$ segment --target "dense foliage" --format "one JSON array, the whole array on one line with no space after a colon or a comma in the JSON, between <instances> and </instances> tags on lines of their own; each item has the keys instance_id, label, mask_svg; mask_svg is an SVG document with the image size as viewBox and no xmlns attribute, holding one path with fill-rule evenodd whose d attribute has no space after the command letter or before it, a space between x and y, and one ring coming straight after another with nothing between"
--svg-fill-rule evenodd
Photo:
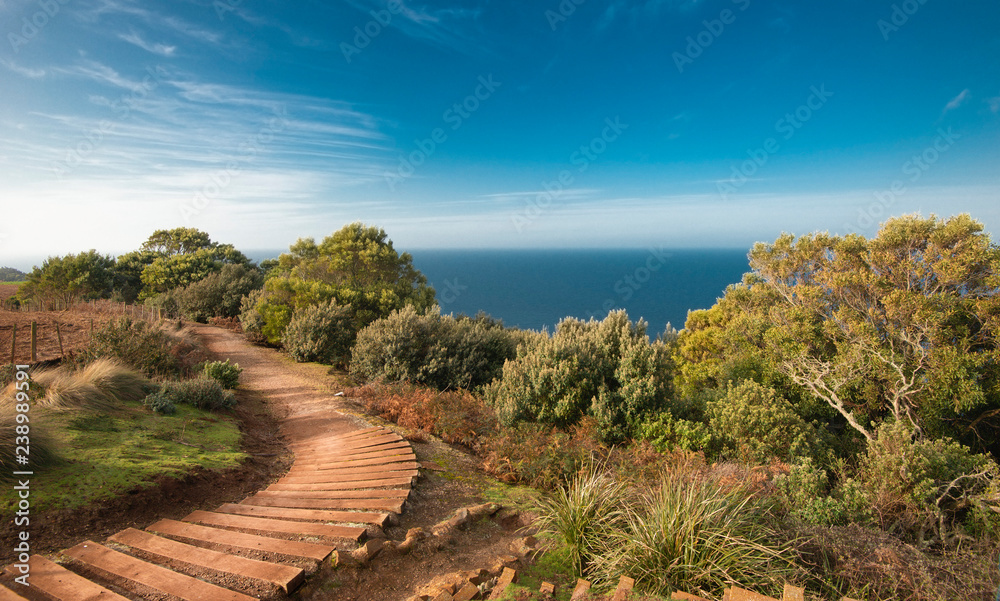
<instances>
[{"instance_id":1,"label":"dense foliage","mask_svg":"<svg viewBox=\"0 0 1000 601\"><path fill-rule=\"evenodd\" d=\"M531 343L518 348L517 358L504 364L502 376L485 388L485 396L496 408L502 423L510 425L520 421L533 421L560 426L574 425L584 416L592 416L599 425L601 437L609 441L622 440L632 435L647 416L665 410L672 395L670 349L664 342L651 342L646 334L644 322L632 323L624 311L613 311L602 321L567 318L560 322L553 336L541 336Z\"/></svg>"},{"instance_id":2,"label":"dense foliage","mask_svg":"<svg viewBox=\"0 0 1000 601\"><path fill-rule=\"evenodd\" d=\"M113 258L98 254L94 249L80 254L70 254L63 257L50 257L44 261L42 267L35 267L18 290L18 298L47 302L58 301L67 307L80 300L107 298L112 294L115 278L115 262Z\"/></svg>"},{"instance_id":3,"label":"dense foliage","mask_svg":"<svg viewBox=\"0 0 1000 601\"><path fill-rule=\"evenodd\" d=\"M420 313L412 306L408 306L384 318L374 321L358 334L351 361L351 374L367 380L405 381L425 384L441 389L474 389L491 382L502 374L504 362L515 358L518 344L535 337L527 333L504 328L502 323L482 314L475 317L441 315L439 311Z\"/></svg>"},{"instance_id":4,"label":"dense foliage","mask_svg":"<svg viewBox=\"0 0 1000 601\"><path fill-rule=\"evenodd\" d=\"M0 267L0 282L20 282L25 280L27 274L15 268L9 267Z\"/></svg>"},{"instance_id":5,"label":"dense foliage","mask_svg":"<svg viewBox=\"0 0 1000 601\"><path fill-rule=\"evenodd\" d=\"M294 313L282 337L283 347L294 360L301 362L317 362L334 365L346 364L356 335L353 322L353 312L350 305L341 306L332 300L327 302L301 308Z\"/></svg>"},{"instance_id":6,"label":"dense foliage","mask_svg":"<svg viewBox=\"0 0 1000 601\"><path fill-rule=\"evenodd\" d=\"M327 237L318 246L313 239L301 239L290 247L290 252L280 257L278 267L271 270L263 294L259 295L248 321L261 321L260 332L272 344L280 344L294 313L307 307L333 301L338 305L351 307L355 331L410 304L422 311L433 305L434 293L421 273L412 266L412 257L406 253L398 253L382 229L353 222Z\"/></svg>"}]
</instances>

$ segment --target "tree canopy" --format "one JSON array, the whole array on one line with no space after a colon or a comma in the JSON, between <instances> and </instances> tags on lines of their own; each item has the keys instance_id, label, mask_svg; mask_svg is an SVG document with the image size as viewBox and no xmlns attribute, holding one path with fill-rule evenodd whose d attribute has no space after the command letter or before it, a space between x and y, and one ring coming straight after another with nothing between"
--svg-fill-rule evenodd
<instances>
[{"instance_id":1,"label":"tree canopy","mask_svg":"<svg viewBox=\"0 0 1000 601\"><path fill-rule=\"evenodd\" d=\"M36 267L26 277L26 283L21 286L18 292L20 298L36 300L46 302L58 301L67 306L82 299L103 298L110 296L114 283L114 270L115 262L112 257L100 255L94 249L78 254L69 254L63 257L49 257L41 267Z\"/></svg>"}]
</instances>

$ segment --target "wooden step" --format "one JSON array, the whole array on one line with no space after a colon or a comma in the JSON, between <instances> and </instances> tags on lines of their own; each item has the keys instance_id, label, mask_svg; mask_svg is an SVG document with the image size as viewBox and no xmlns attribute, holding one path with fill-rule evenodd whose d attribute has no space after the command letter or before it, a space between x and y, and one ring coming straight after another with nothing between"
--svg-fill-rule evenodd
<instances>
[{"instance_id":1,"label":"wooden step","mask_svg":"<svg viewBox=\"0 0 1000 601\"><path fill-rule=\"evenodd\" d=\"M306 542L290 541L232 531L172 520L160 520L146 529L150 531L184 539L248 550L273 553L318 561L324 561L336 548L332 546Z\"/></svg>"},{"instance_id":2,"label":"wooden step","mask_svg":"<svg viewBox=\"0 0 1000 601\"><path fill-rule=\"evenodd\" d=\"M405 477L403 478L392 478L377 480L340 482L330 482L284 483L280 481L267 487L268 491L291 491L314 490L347 490L368 489L386 487L409 487L414 477Z\"/></svg>"},{"instance_id":3,"label":"wooden step","mask_svg":"<svg viewBox=\"0 0 1000 601\"><path fill-rule=\"evenodd\" d=\"M28 601L28 600L14 592L10 589L0 585L0 601ZM13 582L12 586L20 586L23 588L28 588ZM33 576L28 579L29 583Z\"/></svg>"},{"instance_id":4,"label":"wooden step","mask_svg":"<svg viewBox=\"0 0 1000 601\"><path fill-rule=\"evenodd\" d=\"M411 478L419 476L419 471L415 469L407 469L392 471L385 471L375 468L363 468L359 470L353 470L349 473L333 473L329 471L322 473L304 474L296 476L286 476L280 479L278 483L296 484L301 483L338 483L342 482L346 483L353 482L362 483L367 481L394 478Z\"/></svg>"},{"instance_id":5,"label":"wooden step","mask_svg":"<svg viewBox=\"0 0 1000 601\"><path fill-rule=\"evenodd\" d=\"M257 601L255 598L149 563L89 541L85 542L63 552L87 567L122 578L128 582L138 584L187 601Z\"/></svg>"},{"instance_id":6,"label":"wooden step","mask_svg":"<svg viewBox=\"0 0 1000 601\"><path fill-rule=\"evenodd\" d=\"M408 446L404 448L358 453L328 453L313 455L304 458L296 457L294 464L300 467L322 466L331 463L354 461L366 459L388 458L403 455L409 458L415 457L413 451Z\"/></svg>"},{"instance_id":7,"label":"wooden step","mask_svg":"<svg viewBox=\"0 0 1000 601\"><path fill-rule=\"evenodd\" d=\"M403 501L371 499L301 499L285 497L261 497L254 495L244 500L241 504L274 507L297 508L306 509L350 509L387 511L398 514L402 511Z\"/></svg>"},{"instance_id":8,"label":"wooden step","mask_svg":"<svg viewBox=\"0 0 1000 601\"><path fill-rule=\"evenodd\" d=\"M50 598L60 601L127 601L129 600L39 555L32 555L28 561L30 575L28 581L32 589L40 591ZM15 576L22 575L12 566L7 566L6 571Z\"/></svg>"},{"instance_id":9,"label":"wooden step","mask_svg":"<svg viewBox=\"0 0 1000 601\"><path fill-rule=\"evenodd\" d=\"M295 454L295 462L323 461L338 457L361 455L373 455L377 453L412 450L409 444L404 441L400 441L376 445L369 447L341 449L314 449Z\"/></svg>"},{"instance_id":10,"label":"wooden step","mask_svg":"<svg viewBox=\"0 0 1000 601\"><path fill-rule=\"evenodd\" d=\"M320 490L279 491L266 490L255 493L262 497L315 498L340 499L407 499L411 491L407 489L370 489L366 490Z\"/></svg>"},{"instance_id":11,"label":"wooden step","mask_svg":"<svg viewBox=\"0 0 1000 601\"><path fill-rule=\"evenodd\" d=\"M355 542L359 542L366 532L365 528L349 526L342 526L290 521L203 511L196 511L183 518L184 522L198 523L211 526L252 530L285 534L293 534L307 536L320 536L338 539L346 539Z\"/></svg>"},{"instance_id":12,"label":"wooden step","mask_svg":"<svg viewBox=\"0 0 1000 601\"><path fill-rule=\"evenodd\" d=\"M385 525L389 517L388 513L354 512L328 511L257 506L237 504L224 504L216 510L220 513L303 521L338 522L371 524L381 527Z\"/></svg>"},{"instance_id":13,"label":"wooden step","mask_svg":"<svg viewBox=\"0 0 1000 601\"><path fill-rule=\"evenodd\" d=\"M259 581L270 583L289 593L300 585L304 579L304 571L299 568L246 558L183 543L132 528L130 528L109 537L111 540L162 558Z\"/></svg>"},{"instance_id":14,"label":"wooden step","mask_svg":"<svg viewBox=\"0 0 1000 601\"><path fill-rule=\"evenodd\" d=\"M384 436L399 436L394 433L383 428L375 427L344 433L328 433L323 436L314 436L302 441L297 441L288 445L293 449L301 447L307 448L326 443L345 443L351 441L356 441Z\"/></svg>"},{"instance_id":15,"label":"wooden step","mask_svg":"<svg viewBox=\"0 0 1000 601\"><path fill-rule=\"evenodd\" d=\"M393 457L342 462L333 462L318 466L304 466L300 467L293 464L288 473L297 475L328 472L340 473L344 470L356 469L367 467L378 466L387 471L407 469L419 468L414 455L410 455L400 455Z\"/></svg>"},{"instance_id":16,"label":"wooden step","mask_svg":"<svg viewBox=\"0 0 1000 601\"><path fill-rule=\"evenodd\" d=\"M409 443L397 436L387 436L357 442L345 443L337 442L321 443L293 449L297 459L318 453L342 453L347 452L351 453L366 452L372 450L385 450L409 447Z\"/></svg>"}]
</instances>

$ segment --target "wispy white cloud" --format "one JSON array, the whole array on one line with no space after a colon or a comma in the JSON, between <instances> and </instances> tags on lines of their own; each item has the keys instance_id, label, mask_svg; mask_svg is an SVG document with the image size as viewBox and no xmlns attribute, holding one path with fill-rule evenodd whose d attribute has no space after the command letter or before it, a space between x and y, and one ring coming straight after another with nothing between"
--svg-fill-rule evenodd
<instances>
[{"instance_id":1,"label":"wispy white cloud","mask_svg":"<svg viewBox=\"0 0 1000 601\"><path fill-rule=\"evenodd\" d=\"M478 21L483 14L481 8L433 7L423 5L419 8L409 5L407 0L399 0L400 12L394 16L389 26L394 27L409 37L429 43L433 45L471 55L491 52L488 40ZM365 21L371 19L371 11L384 10L386 6L382 0L345 0L348 4L361 11L358 24L363 27Z\"/></svg>"},{"instance_id":2,"label":"wispy white cloud","mask_svg":"<svg viewBox=\"0 0 1000 601\"><path fill-rule=\"evenodd\" d=\"M703 0L616 0L608 5L597 24L598 30L605 29L615 22L626 20L631 26L660 17L662 13L670 11L683 12L691 11L703 2Z\"/></svg>"},{"instance_id":3,"label":"wispy white cloud","mask_svg":"<svg viewBox=\"0 0 1000 601\"><path fill-rule=\"evenodd\" d=\"M43 69L34 69L20 65L11 60L1 57L0 58L0 65L12 72L32 79L38 79L42 78L46 75L46 71Z\"/></svg>"},{"instance_id":4,"label":"wispy white cloud","mask_svg":"<svg viewBox=\"0 0 1000 601\"><path fill-rule=\"evenodd\" d=\"M971 93L969 89L965 89L949 101L943 109L943 114L957 109L967 101Z\"/></svg>"},{"instance_id":5,"label":"wispy white cloud","mask_svg":"<svg viewBox=\"0 0 1000 601\"><path fill-rule=\"evenodd\" d=\"M139 47L151 53L165 57L170 57L174 55L176 50L176 46L150 42L144 39L134 30L127 34L120 34L119 36L122 40Z\"/></svg>"}]
</instances>

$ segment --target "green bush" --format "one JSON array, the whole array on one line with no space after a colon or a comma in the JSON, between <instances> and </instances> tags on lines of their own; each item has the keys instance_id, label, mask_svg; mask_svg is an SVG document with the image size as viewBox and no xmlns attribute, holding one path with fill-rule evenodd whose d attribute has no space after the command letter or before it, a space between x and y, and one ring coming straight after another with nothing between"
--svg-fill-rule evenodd
<instances>
[{"instance_id":1,"label":"green bush","mask_svg":"<svg viewBox=\"0 0 1000 601\"><path fill-rule=\"evenodd\" d=\"M128 317L121 317L96 330L88 344L76 357L76 361L83 366L102 358L114 358L141 372L148 377L168 377L180 375L183 368L182 364L171 352L174 343L167 333L143 321L135 321Z\"/></svg>"},{"instance_id":2,"label":"green bush","mask_svg":"<svg viewBox=\"0 0 1000 601\"><path fill-rule=\"evenodd\" d=\"M230 391L224 390L216 380L205 377L199 377L194 379L177 382L168 382L164 384L161 393L164 398L175 404L184 403L205 410L227 409L236 406L236 400L234 394Z\"/></svg>"},{"instance_id":3,"label":"green bush","mask_svg":"<svg viewBox=\"0 0 1000 601\"><path fill-rule=\"evenodd\" d=\"M624 311L614 311L602 322L567 318L560 322L554 335L537 337L532 343L520 346L515 359L504 364L501 378L484 388L485 397L496 407L501 422L508 425L521 421L534 421L565 427L576 423L586 415L597 420L601 438L609 443L630 437L646 418L663 410L672 395L672 369L669 347L662 342L651 343L646 335L644 322L632 323Z\"/></svg>"},{"instance_id":4,"label":"green bush","mask_svg":"<svg viewBox=\"0 0 1000 601\"><path fill-rule=\"evenodd\" d=\"M243 370L238 364L230 364L228 358L227 360L210 362L206 363L203 370L203 374L207 377L215 380L225 389L235 389L239 383L239 377Z\"/></svg>"},{"instance_id":5,"label":"green bush","mask_svg":"<svg viewBox=\"0 0 1000 601\"><path fill-rule=\"evenodd\" d=\"M975 508L998 503L997 492L999 471L996 463L986 456L973 454L969 448L949 439L918 439L911 428L901 422L890 422L882 425L860 461L857 478L871 502L874 515L883 529L922 544L952 544L963 535L962 521L976 516ZM984 530L992 529L987 521L977 526Z\"/></svg>"},{"instance_id":6,"label":"green bush","mask_svg":"<svg viewBox=\"0 0 1000 601\"><path fill-rule=\"evenodd\" d=\"M710 455L718 446L718 440L707 423L676 418L668 411L647 419L637 428L635 435L636 440L647 440L657 450L664 453L679 449L689 451L703 451Z\"/></svg>"},{"instance_id":7,"label":"green bush","mask_svg":"<svg viewBox=\"0 0 1000 601\"><path fill-rule=\"evenodd\" d=\"M775 480L778 497L784 508L792 518L806 524L831 526L852 523L868 523L871 518L870 501L858 482L852 478L843 478L831 489L829 477L827 471L815 465L811 458L806 457L792 467L787 475L778 475Z\"/></svg>"},{"instance_id":8,"label":"green bush","mask_svg":"<svg viewBox=\"0 0 1000 601\"><path fill-rule=\"evenodd\" d=\"M828 458L828 447L815 427L801 418L788 401L778 395L773 389L764 387L752 380L745 380L735 386L730 386L724 398L709 405L709 428L720 438L727 449L743 462L755 465L765 464L774 457L788 462L800 457Z\"/></svg>"},{"instance_id":9,"label":"green bush","mask_svg":"<svg viewBox=\"0 0 1000 601\"><path fill-rule=\"evenodd\" d=\"M333 365L341 365L347 362L355 335L351 305L339 306L333 301L318 304L306 307L295 312L284 332L282 340L284 348L293 359L299 362L316 362Z\"/></svg>"},{"instance_id":10,"label":"green bush","mask_svg":"<svg viewBox=\"0 0 1000 601\"><path fill-rule=\"evenodd\" d=\"M265 324L263 317L258 310L259 299L266 293L262 288L251 292L242 298L240 304L239 319L240 325L248 341L255 344L265 344L266 338L263 333L263 328Z\"/></svg>"},{"instance_id":11,"label":"green bush","mask_svg":"<svg viewBox=\"0 0 1000 601\"><path fill-rule=\"evenodd\" d=\"M162 390L149 395L143 400L143 404L148 407L153 411L165 415L173 415L176 411L176 405L163 390Z\"/></svg>"},{"instance_id":12,"label":"green bush","mask_svg":"<svg viewBox=\"0 0 1000 601\"><path fill-rule=\"evenodd\" d=\"M176 301L178 311L187 318L205 324L211 317L234 317L240 314L242 298L263 286L263 275L257 268L239 264L225 264L220 271L208 275L203 279L175 291Z\"/></svg>"},{"instance_id":13,"label":"green bush","mask_svg":"<svg viewBox=\"0 0 1000 601\"><path fill-rule=\"evenodd\" d=\"M352 354L351 371L354 376L367 380L406 381L425 384L441 389L473 389L490 382L501 375L504 362L515 357L518 344L531 334L504 328L502 324L481 313L474 318L443 316L436 310L421 314L413 306L408 306L384 318L375 321L359 332Z\"/></svg>"}]
</instances>

